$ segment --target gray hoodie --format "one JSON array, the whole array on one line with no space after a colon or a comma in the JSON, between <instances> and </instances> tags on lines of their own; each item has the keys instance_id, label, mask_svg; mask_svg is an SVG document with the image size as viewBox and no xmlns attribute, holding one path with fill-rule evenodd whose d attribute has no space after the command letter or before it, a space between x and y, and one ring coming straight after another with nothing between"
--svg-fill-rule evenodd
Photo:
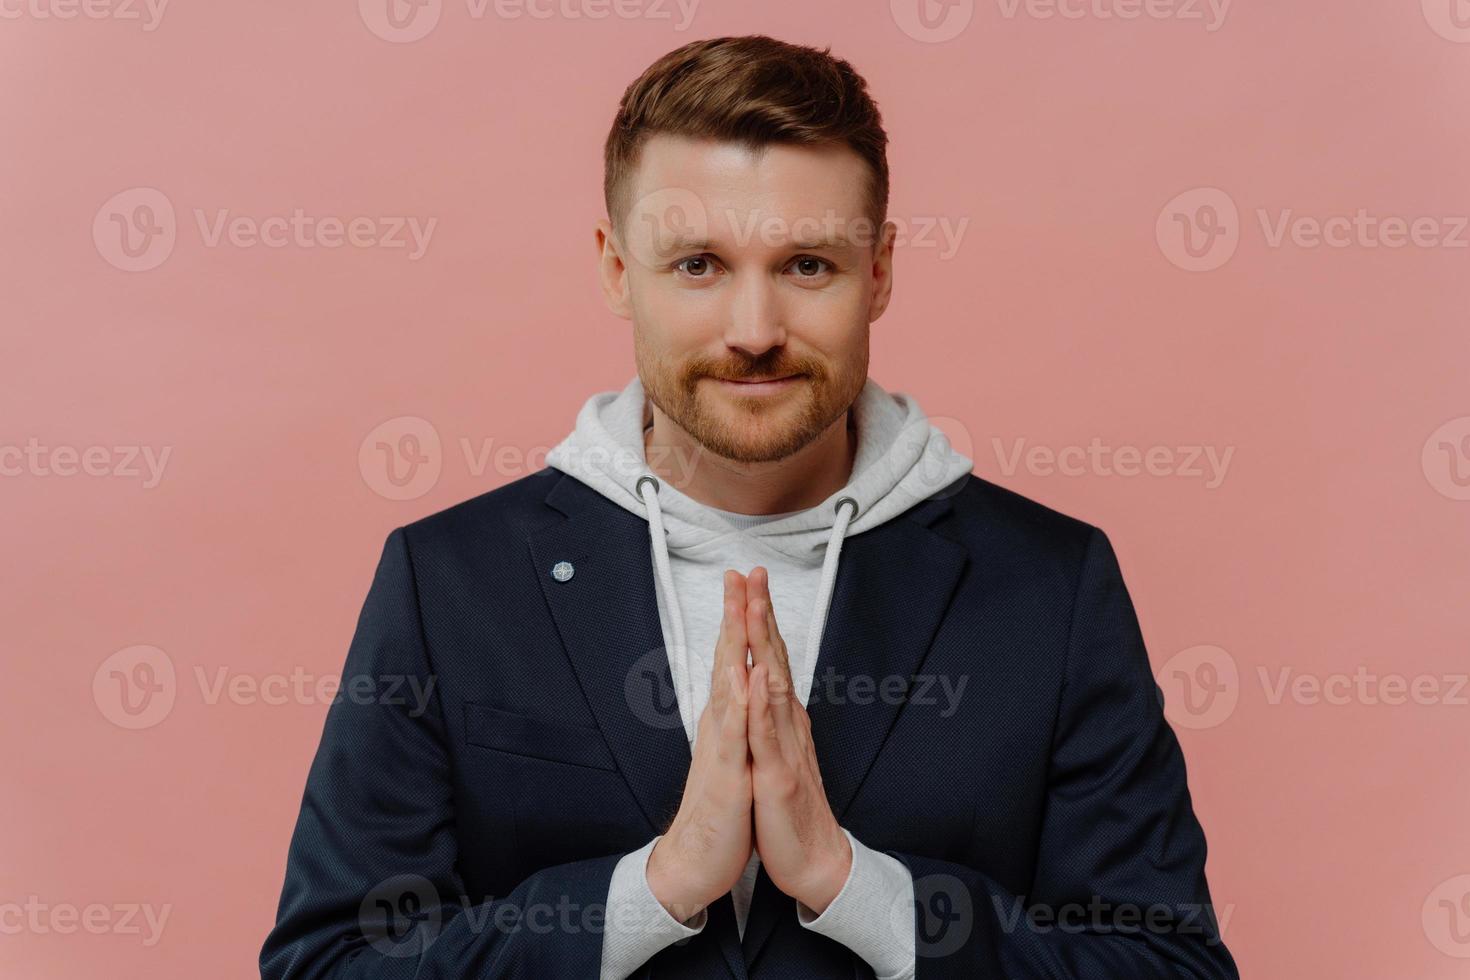
<instances>
[{"instance_id":1,"label":"gray hoodie","mask_svg":"<svg viewBox=\"0 0 1470 980\"><path fill-rule=\"evenodd\" d=\"M946 435L929 421L912 396L888 393L869 377L851 407L858 441L850 482L817 506L787 515L768 515L745 520L698 502L656 478L645 461L643 433L653 417L640 379L635 375L620 392L601 392L590 397L579 412L574 431L548 453L547 464L580 480L623 508L648 520L660 601L677 594L681 600L661 608L671 656L676 684L688 673L691 640L682 626L693 603L674 584L673 561L707 557L737 530L797 566L822 568L814 604L801 618L809 624L804 643L794 644L783 623L783 638L803 651L818 649L843 537L879 526L938 493L972 471L973 461L953 449ZM713 594L716 627L723 585L721 568L703 590Z\"/></svg>"},{"instance_id":2,"label":"gray hoodie","mask_svg":"<svg viewBox=\"0 0 1470 980\"><path fill-rule=\"evenodd\" d=\"M708 507L656 477L646 462L643 434L653 415L640 379L635 375L620 392L594 393L579 410L574 431L548 453L547 464L574 477L649 523L650 547L660 617L681 717L692 747L706 700L722 605L724 568L747 572L758 563L768 568L777 623L788 650L797 695L807 704L844 537L878 526L939 492L954 492L973 466L926 417L913 397L888 393L869 377L852 406L850 418L858 441L849 482L815 507L783 515L741 515ZM911 909L912 881L901 862L865 847L849 834L854 865L843 890L820 917L797 904L801 924L843 943L868 962L881 980L913 975L912 914L893 916L893 909ZM644 868L658 837L617 864L609 893L602 973L604 980L627 976L663 947L703 929L704 911L685 925L667 914L648 888ZM732 892L738 926L743 936L759 858L755 854ZM637 916L638 926L627 928L615 923L614 911L622 924ZM695 462L674 460L675 470Z\"/></svg>"}]
</instances>

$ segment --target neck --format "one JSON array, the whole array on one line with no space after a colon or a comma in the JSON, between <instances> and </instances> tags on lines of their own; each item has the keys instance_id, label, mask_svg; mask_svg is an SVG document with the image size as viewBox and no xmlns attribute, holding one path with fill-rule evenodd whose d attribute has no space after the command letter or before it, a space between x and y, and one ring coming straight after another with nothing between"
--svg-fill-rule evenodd
<instances>
[{"instance_id":1,"label":"neck","mask_svg":"<svg viewBox=\"0 0 1470 980\"><path fill-rule=\"evenodd\" d=\"M661 479L701 504L735 513L753 515L783 513L807 509L820 503L847 484L851 476L857 445L851 407L809 445L779 461L747 463L720 457L706 450L652 403L652 425L644 430L645 458L650 469Z\"/></svg>"}]
</instances>

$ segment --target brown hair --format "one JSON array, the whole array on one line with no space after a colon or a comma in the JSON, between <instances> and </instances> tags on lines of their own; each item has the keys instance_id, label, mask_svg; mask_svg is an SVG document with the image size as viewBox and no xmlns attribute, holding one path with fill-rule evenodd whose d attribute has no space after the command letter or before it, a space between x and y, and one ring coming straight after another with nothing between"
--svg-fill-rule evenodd
<instances>
[{"instance_id":1,"label":"brown hair","mask_svg":"<svg viewBox=\"0 0 1470 980\"><path fill-rule=\"evenodd\" d=\"M886 218L889 184L886 150L887 138L877 106L867 92L866 82L847 61L830 56L829 50L792 44L762 35L699 39L662 56L625 90L604 148L604 196L610 219L617 226L629 204L626 187L645 140L656 133L737 142L754 149L770 144L847 145L869 165L868 216L879 226Z\"/></svg>"}]
</instances>

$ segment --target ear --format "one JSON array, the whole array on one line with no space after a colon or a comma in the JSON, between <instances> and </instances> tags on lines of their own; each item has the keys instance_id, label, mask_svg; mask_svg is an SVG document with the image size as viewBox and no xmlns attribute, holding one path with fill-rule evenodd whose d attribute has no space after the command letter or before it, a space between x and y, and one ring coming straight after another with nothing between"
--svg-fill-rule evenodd
<instances>
[{"instance_id":1,"label":"ear","mask_svg":"<svg viewBox=\"0 0 1470 980\"><path fill-rule=\"evenodd\" d=\"M599 259L599 282L607 306L616 315L625 319L631 319L632 315L626 266L623 260L615 233L609 220L605 218L597 221L595 227L595 237Z\"/></svg>"},{"instance_id":2,"label":"ear","mask_svg":"<svg viewBox=\"0 0 1470 980\"><path fill-rule=\"evenodd\" d=\"M896 237L896 224L891 221L885 221L877 240L872 261L872 293L870 299L870 309L869 322L876 321L886 309L891 298L893 283L894 246Z\"/></svg>"}]
</instances>

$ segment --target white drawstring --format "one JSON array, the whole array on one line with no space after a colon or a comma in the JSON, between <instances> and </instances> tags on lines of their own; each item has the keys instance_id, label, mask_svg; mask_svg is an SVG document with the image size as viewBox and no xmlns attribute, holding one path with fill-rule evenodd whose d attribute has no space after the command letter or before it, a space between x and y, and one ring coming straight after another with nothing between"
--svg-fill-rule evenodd
<instances>
[{"instance_id":1,"label":"white drawstring","mask_svg":"<svg viewBox=\"0 0 1470 980\"><path fill-rule=\"evenodd\" d=\"M645 474L638 478L635 489L647 508L656 572L661 583L670 617L675 653L672 663L680 676L673 678L679 692L679 709L689 738L693 740L694 729L692 676L683 621L673 579L662 516L657 494L660 484L656 477ZM809 664L815 664L833 590L842 542L847 529L858 514L859 505L855 498L845 496L836 501L834 525L827 544L814 608L811 616L805 655ZM810 688L810 678L804 670L805 689L799 692L802 703L806 702ZM842 507L851 503L850 513ZM645 491L645 484L652 484L652 489Z\"/></svg>"},{"instance_id":2,"label":"white drawstring","mask_svg":"<svg viewBox=\"0 0 1470 980\"><path fill-rule=\"evenodd\" d=\"M811 681L834 585L842 542L851 520L856 518L859 507L858 503L853 497L845 496L836 501L834 527L827 544L815 605L811 616L806 648L807 661L813 666L813 671L803 671L805 689L798 692L801 701L804 706L808 699ZM843 507L844 503L852 504L850 517Z\"/></svg>"},{"instance_id":3,"label":"white drawstring","mask_svg":"<svg viewBox=\"0 0 1470 980\"><path fill-rule=\"evenodd\" d=\"M650 533L654 549L655 568L662 585L671 621L671 631L675 649L675 656L672 661L681 675L672 679L676 685L679 710L688 736L692 739L692 690L683 621L677 598L668 554L662 517L657 495L660 484L655 477L645 475L638 478L636 489L647 507ZM652 483L653 490L644 491L645 483Z\"/></svg>"}]
</instances>

